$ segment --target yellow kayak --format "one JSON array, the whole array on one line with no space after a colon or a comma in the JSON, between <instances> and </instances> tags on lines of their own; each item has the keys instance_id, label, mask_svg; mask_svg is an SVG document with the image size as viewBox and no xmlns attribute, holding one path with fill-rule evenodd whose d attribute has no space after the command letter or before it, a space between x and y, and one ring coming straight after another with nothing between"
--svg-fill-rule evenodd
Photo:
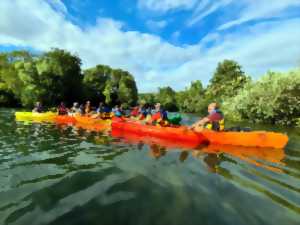
<instances>
[{"instance_id":1,"label":"yellow kayak","mask_svg":"<svg viewBox=\"0 0 300 225\"><path fill-rule=\"evenodd\" d=\"M16 120L21 121L42 121L46 122L50 121L54 121L54 120L57 115L57 113L51 112L40 113L34 112L15 112L15 114Z\"/></svg>"}]
</instances>

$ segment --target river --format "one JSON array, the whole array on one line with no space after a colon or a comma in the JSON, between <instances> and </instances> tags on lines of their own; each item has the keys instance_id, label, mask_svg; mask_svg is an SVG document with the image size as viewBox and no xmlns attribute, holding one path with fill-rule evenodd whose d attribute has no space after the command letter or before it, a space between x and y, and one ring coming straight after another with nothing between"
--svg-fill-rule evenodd
<instances>
[{"instance_id":1,"label":"river","mask_svg":"<svg viewBox=\"0 0 300 225\"><path fill-rule=\"evenodd\" d=\"M300 224L300 129L290 129L267 126L255 126L256 129L275 130L288 133L290 140L288 146L283 150L231 148L213 149L208 148L194 149L186 149L178 147L164 147L159 144L150 144L144 139L136 140L112 137L108 132L94 132L70 126L60 126L48 123L27 123L14 121L14 109L0 109L0 224L33 225L47 224L60 225L87 224L91 225L102 224L108 225L129 224L164 225L229 224L247 225L251 224L289 225ZM197 118L193 115L185 115L184 122L189 124Z\"/></svg>"}]
</instances>

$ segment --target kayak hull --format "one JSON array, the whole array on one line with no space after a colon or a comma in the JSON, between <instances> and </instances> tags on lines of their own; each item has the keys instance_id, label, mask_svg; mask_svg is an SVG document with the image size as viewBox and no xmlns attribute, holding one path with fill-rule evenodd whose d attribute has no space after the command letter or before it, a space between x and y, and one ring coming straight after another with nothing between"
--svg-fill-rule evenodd
<instances>
[{"instance_id":1,"label":"kayak hull","mask_svg":"<svg viewBox=\"0 0 300 225\"><path fill-rule=\"evenodd\" d=\"M139 122L134 122L132 121L128 122L119 120L113 120L112 125L112 132L117 132L113 130L119 130L119 132L124 133L128 132L148 137L154 137L169 140L176 142L184 142L189 143L190 146L196 146L204 144L207 144L207 140L201 133L197 133L188 129L185 127L177 127L179 128L171 127L160 127L140 124Z\"/></svg>"},{"instance_id":2,"label":"kayak hull","mask_svg":"<svg viewBox=\"0 0 300 225\"><path fill-rule=\"evenodd\" d=\"M59 124L74 124L76 123L76 119L72 116L64 115L57 115L55 118L55 122Z\"/></svg>"},{"instance_id":3,"label":"kayak hull","mask_svg":"<svg viewBox=\"0 0 300 225\"><path fill-rule=\"evenodd\" d=\"M123 121L120 119L116 120L113 120L112 126L112 130L116 129L124 133L129 132L143 136L148 136L161 138L170 140L186 142L193 146L200 145L206 142L210 144L217 145L227 145L238 146L251 147L274 148L284 148L288 141L287 135L279 133L261 131L249 132L217 132L213 131L205 130L201 132L197 132L190 130L186 127L183 126L179 127L161 127L149 125L144 125L137 122L127 120Z\"/></svg>"},{"instance_id":4,"label":"kayak hull","mask_svg":"<svg viewBox=\"0 0 300 225\"><path fill-rule=\"evenodd\" d=\"M16 120L21 121L37 121L46 122L50 122L54 121L57 114L53 112L38 113L34 112L15 112L15 114Z\"/></svg>"},{"instance_id":5,"label":"kayak hull","mask_svg":"<svg viewBox=\"0 0 300 225\"><path fill-rule=\"evenodd\" d=\"M211 144L218 145L230 145L250 147L254 147L275 148L284 148L286 145L288 141L288 136L284 134L279 133L262 131L242 132L222 132L208 131L204 131L202 132L201 132L207 139Z\"/></svg>"}]
</instances>

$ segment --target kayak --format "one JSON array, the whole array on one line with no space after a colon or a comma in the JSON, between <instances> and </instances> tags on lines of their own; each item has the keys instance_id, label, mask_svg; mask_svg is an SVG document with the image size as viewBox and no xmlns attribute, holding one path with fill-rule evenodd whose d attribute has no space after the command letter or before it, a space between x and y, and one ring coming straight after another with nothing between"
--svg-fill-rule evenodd
<instances>
[{"instance_id":1,"label":"kayak","mask_svg":"<svg viewBox=\"0 0 300 225\"><path fill-rule=\"evenodd\" d=\"M283 160L285 156L284 149L267 148L257 147L250 147L227 145L218 145L214 144L204 145L199 147L194 145L189 142L176 142L176 141L159 138L151 137L146 138L140 135L133 133L127 132L123 132L118 129L113 129L111 133L112 137L120 139L124 142L130 144L134 144L139 146L143 146L143 144L148 144L151 155L157 156L159 154L159 150L171 151L175 149L179 149L185 151L192 152L192 156L196 157L200 156L204 154L211 154L218 155L224 153L260 167L263 167L272 171L281 172L279 168L270 166L262 162L274 163L279 165L283 165L282 159Z\"/></svg>"},{"instance_id":2,"label":"kayak","mask_svg":"<svg viewBox=\"0 0 300 225\"><path fill-rule=\"evenodd\" d=\"M114 119L112 123L112 130L117 129L122 133L129 132L137 134L143 136L148 136L162 138L179 142L189 142L190 145L201 145L207 143L217 145L230 145L237 146L254 147L277 148L284 148L288 141L287 135L279 133L262 131L244 132L234 132L228 131L220 132L205 130L201 132L197 132L190 130L185 126L175 127L164 127L149 125L145 125L138 122L124 119Z\"/></svg>"},{"instance_id":3,"label":"kayak","mask_svg":"<svg viewBox=\"0 0 300 225\"><path fill-rule=\"evenodd\" d=\"M74 116L62 115L57 115L55 118L55 122L59 124L72 124L76 123L76 120Z\"/></svg>"},{"instance_id":4,"label":"kayak","mask_svg":"<svg viewBox=\"0 0 300 225\"><path fill-rule=\"evenodd\" d=\"M107 122L92 124L76 123L75 122L75 127L81 129L88 130L86 131L102 132L106 132L110 130L111 128L111 124L108 120Z\"/></svg>"},{"instance_id":5,"label":"kayak","mask_svg":"<svg viewBox=\"0 0 300 225\"><path fill-rule=\"evenodd\" d=\"M231 145L240 146L253 147L280 148L284 148L288 142L288 136L284 134L279 133L262 131L240 132L233 132L229 131L223 132L218 132L207 130L201 132L207 139L211 144L218 145Z\"/></svg>"},{"instance_id":6,"label":"kayak","mask_svg":"<svg viewBox=\"0 0 300 225\"><path fill-rule=\"evenodd\" d=\"M57 113L51 112L40 113L34 112L15 112L16 121L17 120L22 121L38 121L49 122L54 121L54 120L57 115Z\"/></svg>"},{"instance_id":7,"label":"kayak","mask_svg":"<svg viewBox=\"0 0 300 225\"><path fill-rule=\"evenodd\" d=\"M102 124L104 123L107 124L111 124L111 120L108 119L108 120L99 119L93 118L89 116L76 116L74 117L77 123L86 124L92 125L95 124L100 124L98 123Z\"/></svg>"},{"instance_id":8,"label":"kayak","mask_svg":"<svg viewBox=\"0 0 300 225\"><path fill-rule=\"evenodd\" d=\"M209 143L203 134L195 132L184 127L161 127L148 125L144 125L136 121L124 120L117 118L113 118L112 123L112 132L116 129L124 133L128 132L136 134L143 136L160 138L174 141L175 142L188 142L191 146L196 146Z\"/></svg>"}]
</instances>

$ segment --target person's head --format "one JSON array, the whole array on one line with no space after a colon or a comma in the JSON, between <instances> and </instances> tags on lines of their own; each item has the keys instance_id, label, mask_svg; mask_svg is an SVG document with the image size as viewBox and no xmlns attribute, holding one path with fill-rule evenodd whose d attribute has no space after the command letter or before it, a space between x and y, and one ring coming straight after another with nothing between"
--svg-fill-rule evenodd
<instances>
[{"instance_id":1,"label":"person's head","mask_svg":"<svg viewBox=\"0 0 300 225\"><path fill-rule=\"evenodd\" d=\"M218 104L215 102L211 103L208 105L208 112L210 113L215 110L219 108Z\"/></svg>"},{"instance_id":2,"label":"person's head","mask_svg":"<svg viewBox=\"0 0 300 225\"><path fill-rule=\"evenodd\" d=\"M102 107L103 106L103 102L100 102L99 105L99 107Z\"/></svg>"},{"instance_id":3,"label":"person's head","mask_svg":"<svg viewBox=\"0 0 300 225\"><path fill-rule=\"evenodd\" d=\"M41 102L36 102L36 106L38 107L41 106Z\"/></svg>"},{"instance_id":4,"label":"person's head","mask_svg":"<svg viewBox=\"0 0 300 225\"><path fill-rule=\"evenodd\" d=\"M65 105L64 102L61 102L60 105L62 107L66 106Z\"/></svg>"},{"instance_id":5,"label":"person's head","mask_svg":"<svg viewBox=\"0 0 300 225\"><path fill-rule=\"evenodd\" d=\"M161 104L160 103L156 103L155 105L155 109L158 110L160 110L161 106Z\"/></svg>"},{"instance_id":6,"label":"person's head","mask_svg":"<svg viewBox=\"0 0 300 225\"><path fill-rule=\"evenodd\" d=\"M90 101L87 101L86 104L87 105L89 106L90 105Z\"/></svg>"},{"instance_id":7,"label":"person's head","mask_svg":"<svg viewBox=\"0 0 300 225\"><path fill-rule=\"evenodd\" d=\"M77 108L78 106L79 108L79 103L78 102L74 102L73 105L73 107Z\"/></svg>"}]
</instances>

